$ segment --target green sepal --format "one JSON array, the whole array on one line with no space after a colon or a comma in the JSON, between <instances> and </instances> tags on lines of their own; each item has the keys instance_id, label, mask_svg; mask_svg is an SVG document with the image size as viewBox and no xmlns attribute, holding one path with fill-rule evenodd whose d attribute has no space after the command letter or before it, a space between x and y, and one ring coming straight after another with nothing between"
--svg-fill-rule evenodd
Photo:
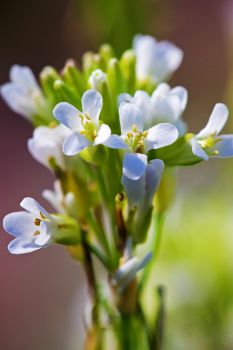
<instances>
[{"instance_id":1,"label":"green sepal","mask_svg":"<svg viewBox=\"0 0 233 350\"><path fill-rule=\"evenodd\" d=\"M195 156L192 151L192 148L189 142L186 141L185 136L178 138L178 140L174 143L173 144L156 150L152 150L148 152L148 158L149 160L156 159L160 159L164 161L165 165L170 166L188 166L193 165L202 161L199 157Z\"/></svg>"},{"instance_id":2,"label":"green sepal","mask_svg":"<svg viewBox=\"0 0 233 350\"><path fill-rule=\"evenodd\" d=\"M104 146L100 145L96 146L89 146L79 153L80 157L87 162L93 164L93 165L102 166L107 159L108 153L107 154L108 150Z\"/></svg>"},{"instance_id":3,"label":"green sepal","mask_svg":"<svg viewBox=\"0 0 233 350\"><path fill-rule=\"evenodd\" d=\"M56 214L57 215L52 215L53 219L53 226L52 230L53 234L53 240L55 243L65 245L72 246L80 243L81 239L80 228L76 220L68 215Z\"/></svg>"}]
</instances>

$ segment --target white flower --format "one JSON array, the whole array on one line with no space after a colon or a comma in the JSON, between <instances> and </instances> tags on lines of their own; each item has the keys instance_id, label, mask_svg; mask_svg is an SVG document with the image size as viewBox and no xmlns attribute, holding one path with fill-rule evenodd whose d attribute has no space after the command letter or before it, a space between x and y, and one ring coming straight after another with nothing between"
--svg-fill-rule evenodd
<instances>
[{"instance_id":1,"label":"white flower","mask_svg":"<svg viewBox=\"0 0 233 350\"><path fill-rule=\"evenodd\" d=\"M161 83L153 93L151 97L152 109L153 116L154 122L169 122L173 124L177 122L186 108L188 96L187 90L183 86L179 86L172 88L166 83Z\"/></svg>"},{"instance_id":2,"label":"white flower","mask_svg":"<svg viewBox=\"0 0 233 350\"><path fill-rule=\"evenodd\" d=\"M5 84L1 86L1 93L2 97L8 105L12 110L30 120L32 116L38 113L38 108L44 105L45 101L40 88L30 68L25 66L13 65L10 71L10 82Z\"/></svg>"},{"instance_id":3,"label":"white flower","mask_svg":"<svg viewBox=\"0 0 233 350\"><path fill-rule=\"evenodd\" d=\"M25 211L11 213L5 216L3 222L3 226L6 231L15 237L15 240L11 241L8 247L9 251L13 254L21 254L35 251L52 243L52 236L53 218L38 202L31 198L24 198L20 205Z\"/></svg>"},{"instance_id":4,"label":"white flower","mask_svg":"<svg viewBox=\"0 0 233 350\"><path fill-rule=\"evenodd\" d=\"M187 135L192 148L193 153L200 158L207 161L210 157L220 158L224 158L233 157L233 134L225 135L219 135L224 126L227 121L229 112L227 107L221 103L217 103L214 108L212 112L208 122L204 129L203 129L196 135L189 134Z\"/></svg>"},{"instance_id":5,"label":"white flower","mask_svg":"<svg viewBox=\"0 0 233 350\"><path fill-rule=\"evenodd\" d=\"M75 212L75 210L77 214L76 206L77 206L74 194L71 192L66 193L68 194L64 194L64 193L61 186L60 181L56 180L54 183L54 190L51 190L47 189L42 192L42 196L46 199L55 210L58 213L64 214L69 213Z\"/></svg>"},{"instance_id":6,"label":"white flower","mask_svg":"<svg viewBox=\"0 0 233 350\"><path fill-rule=\"evenodd\" d=\"M136 35L133 42L133 46L136 56L136 69L137 77L139 81L152 80L152 82L157 84L168 79L180 65L183 57L183 53L180 49L170 42L166 41L157 42L156 39L151 36L145 35Z\"/></svg>"},{"instance_id":7,"label":"white flower","mask_svg":"<svg viewBox=\"0 0 233 350\"><path fill-rule=\"evenodd\" d=\"M144 129L149 128L153 125L163 122L174 124L182 135L185 131L185 125L181 118L182 113L183 113L187 103L187 96L188 98L187 90L183 87L179 86L172 88L166 83L161 83L154 91L151 97L144 91L139 90L132 96L128 94L121 94L118 98L119 103L126 102L130 102L137 105L142 111L143 117L143 125Z\"/></svg>"},{"instance_id":8,"label":"white flower","mask_svg":"<svg viewBox=\"0 0 233 350\"><path fill-rule=\"evenodd\" d=\"M28 140L28 147L29 151L36 160L46 166L51 168L51 163L55 162L61 169L65 170L65 158L62 152L62 145L66 137L70 134L69 130L62 125L59 125L53 128L42 126L36 128L33 133L33 137Z\"/></svg>"},{"instance_id":9,"label":"white flower","mask_svg":"<svg viewBox=\"0 0 233 350\"><path fill-rule=\"evenodd\" d=\"M156 149L167 146L175 142L178 137L178 132L175 126L171 124L167 123L161 123L151 127L147 130L144 130L143 121L143 114L141 109L133 103L124 102L120 104L119 111L121 131L121 136L115 135L111 135L103 144L111 148L128 148L132 151L138 153L146 153L152 149Z\"/></svg>"},{"instance_id":10,"label":"white flower","mask_svg":"<svg viewBox=\"0 0 233 350\"><path fill-rule=\"evenodd\" d=\"M101 124L99 120L99 116L103 105L102 97L98 91L90 89L85 92L82 97L82 112L73 106L68 103L64 102L60 103L55 107L54 112L54 117L72 131L71 135L66 138L63 144L63 152L67 155L71 156L78 153L87 147L91 145L95 146L104 143L108 139L111 134L111 130L109 126L105 124Z\"/></svg>"}]
</instances>

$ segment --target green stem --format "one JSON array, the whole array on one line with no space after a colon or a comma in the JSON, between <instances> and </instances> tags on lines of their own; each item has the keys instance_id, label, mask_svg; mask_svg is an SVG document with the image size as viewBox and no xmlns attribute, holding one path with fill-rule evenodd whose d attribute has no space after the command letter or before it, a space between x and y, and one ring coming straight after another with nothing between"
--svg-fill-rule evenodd
<instances>
[{"instance_id":1,"label":"green stem","mask_svg":"<svg viewBox=\"0 0 233 350\"><path fill-rule=\"evenodd\" d=\"M153 255L151 260L147 266L145 267L144 272L141 279L139 287L140 290L145 287L148 278L149 278L151 271L152 271L157 260L158 255L160 250L162 238L163 227L165 219L165 217L164 213L159 213L156 215L154 215L154 223L155 233L153 242L151 244L152 248L151 250Z\"/></svg>"},{"instance_id":2,"label":"green stem","mask_svg":"<svg viewBox=\"0 0 233 350\"><path fill-rule=\"evenodd\" d=\"M112 249L112 253L114 264L117 264L118 260L117 248L118 244L118 235L116 230L115 219L115 209L113 204L114 202L110 195L110 191L107 190L106 177L102 169L98 168L96 172L96 174L98 181L99 186L101 193L102 199L105 205L106 210L108 211L112 233L113 239Z\"/></svg>"},{"instance_id":3,"label":"green stem","mask_svg":"<svg viewBox=\"0 0 233 350\"><path fill-rule=\"evenodd\" d=\"M108 270L111 270L111 262L110 264L109 259L107 259L101 251L95 246L88 242L87 244L90 251L92 253L98 257L98 258L102 263Z\"/></svg>"},{"instance_id":4,"label":"green stem","mask_svg":"<svg viewBox=\"0 0 233 350\"><path fill-rule=\"evenodd\" d=\"M98 239L100 244L101 244L109 258L111 261L111 250L109 246L109 242L108 241L105 233L96 221L91 212L90 211L87 215L87 221L92 230L94 231Z\"/></svg>"}]
</instances>

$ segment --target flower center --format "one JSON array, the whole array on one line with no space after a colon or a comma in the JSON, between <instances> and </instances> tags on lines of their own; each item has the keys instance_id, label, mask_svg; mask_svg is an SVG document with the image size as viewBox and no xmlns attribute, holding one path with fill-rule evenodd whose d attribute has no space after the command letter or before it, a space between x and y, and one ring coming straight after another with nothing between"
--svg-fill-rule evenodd
<instances>
[{"instance_id":1,"label":"flower center","mask_svg":"<svg viewBox=\"0 0 233 350\"><path fill-rule=\"evenodd\" d=\"M197 140L197 141L204 150L206 150L209 155L217 155L219 154L218 150L214 149L213 149L217 143L222 139L218 138L217 138L212 135L210 135L210 136L202 140L201 139Z\"/></svg>"},{"instance_id":2,"label":"flower center","mask_svg":"<svg viewBox=\"0 0 233 350\"><path fill-rule=\"evenodd\" d=\"M80 132L80 134L81 134L87 138L91 141L94 141L97 135L98 129L97 125L94 122L92 118L85 114L79 114L79 116L81 119L81 123L83 128Z\"/></svg>"},{"instance_id":3,"label":"flower center","mask_svg":"<svg viewBox=\"0 0 233 350\"><path fill-rule=\"evenodd\" d=\"M138 131L137 126L135 125L133 125L131 131L128 132L125 138L125 141L132 150L136 153L145 153L145 150L144 139L147 137L148 133L147 131L142 132Z\"/></svg>"}]
</instances>

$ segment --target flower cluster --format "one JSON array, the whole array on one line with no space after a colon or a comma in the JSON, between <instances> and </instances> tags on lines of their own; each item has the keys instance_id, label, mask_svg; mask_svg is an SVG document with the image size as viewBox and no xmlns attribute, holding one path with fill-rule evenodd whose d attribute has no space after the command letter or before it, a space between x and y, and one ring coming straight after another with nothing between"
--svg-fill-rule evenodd
<instances>
[{"instance_id":1,"label":"flower cluster","mask_svg":"<svg viewBox=\"0 0 233 350\"><path fill-rule=\"evenodd\" d=\"M136 278L136 273L147 265L154 253L155 247L147 245L147 251L142 258L138 252L139 244L148 242L148 233L154 216L161 214L156 207L156 199L163 202L163 187L169 188L168 181L160 187L160 182L167 181L163 175L166 169L182 165L191 165L210 158L224 158L233 156L233 135L219 135L228 118L228 108L222 103L216 104L205 128L196 134L188 132L183 117L188 98L187 90L183 86L170 87L166 82L181 64L183 52L170 42L158 42L150 36L137 35L133 42L133 48L125 52L119 59L115 57L113 49L107 44L101 46L98 53L87 52L83 57L82 68L79 69L73 60L69 60L60 73L51 67L44 68L40 75L40 85L29 68L16 65L12 67L10 74L10 82L1 86L1 95L11 109L28 119L35 127L32 137L28 142L28 148L33 157L52 171L56 178L54 191L47 190L42 193L56 212L50 214L32 198L26 198L20 203L25 212L10 213L4 218L3 227L16 238L9 244L9 251L14 254L28 253L55 243L66 245L72 255L83 263L92 284L94 279L90 277L90 256L95 255L107 269L112 287L121 295L129 287ZM164 212L168 205L160 205Z\"/></svg>"}]
</instances>

